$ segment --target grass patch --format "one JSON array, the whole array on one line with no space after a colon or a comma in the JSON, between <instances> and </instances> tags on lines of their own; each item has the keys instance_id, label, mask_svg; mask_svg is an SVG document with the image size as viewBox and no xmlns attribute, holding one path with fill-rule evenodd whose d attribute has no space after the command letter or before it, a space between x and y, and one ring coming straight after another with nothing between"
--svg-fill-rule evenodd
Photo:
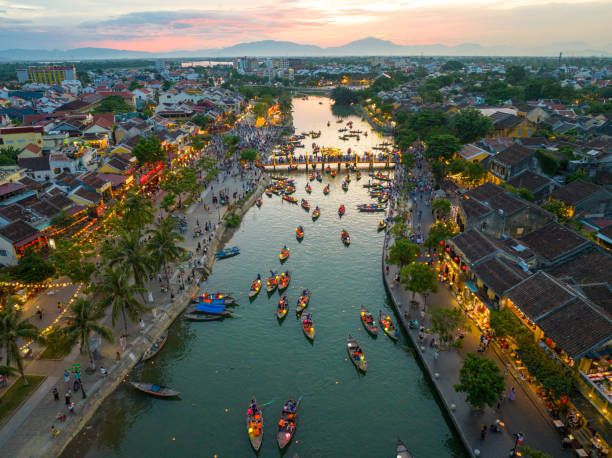
<instances>
[{"instance_id":1,"label":"grass patch","mask_svg":"<svg viewBox=\"0 0 612 458\"><path fill-rule=\"evenodd\" d=\"M62 359L69 354L70 350L63 349L50 345L45 348L45 349L41 354L41 358L44 359L57 360Z\"/></svg>"},{"instance_id":2,"label":"grass patch","mask_svg":"<svg viewBox=\"0 0 612 458\"><path fill-rule=\"evenodd\" d=\"M28 398L30 394L36 390L46 377L42 376L26 375L26 378L29 384L28 386L24 386L21 377L13 383L13 384L0 398L0 424L8 420L13 412L19 407L24 400Z\"/></svg>"}]
</instances>

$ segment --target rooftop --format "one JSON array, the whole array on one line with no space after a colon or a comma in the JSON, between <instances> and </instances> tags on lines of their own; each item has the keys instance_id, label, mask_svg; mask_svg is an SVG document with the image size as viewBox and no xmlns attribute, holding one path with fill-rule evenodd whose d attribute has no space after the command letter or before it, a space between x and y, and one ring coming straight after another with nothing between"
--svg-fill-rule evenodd
<instances>
[{"instance_id":1,"label":"rooftop","mask_svg":"<svg viewBox=\"0 0 612 458\"><path fill-rule=\"evenodd\" d=\"M569 205L573 206L581 202L601 189L597 185L578 179L554 191L551 195L552 198L560 200Z\"/></svg>"},{"instance_id":2,"label":"rooftop","mask_svg":"<svg viewBox=\"0 0 612 458\"><path fill-rule=\"evenodd\" d=\"M25 222L20 220L18 220L0 228L0 235L6 239L10 242L14 244L19 244L38 235L39 231Z\"/></svg>"},{"instance_id":3,"label":"rooftop","mask_svg":"<svg viewBox=\"0 0 612 458\"><path fill-rule=\"evenodd\" d=\"M531 321L536 321L544 315L570 300L574 297L573 293L566 287L549 275L540 271L506 291L505 295L511 300L513 304L523 312Z\"/></svg>"},{"instance_id":4,"label":"rooftop","mask_svg":"<svg viewBox=\"0 0 612 458\"><path fill-rule=\"evenodd\" d=\"M504 260L497 257L492 257L471 268L472 272L486 285L494 292L501 296L503 292L516 285L529 275L518 267Z\"/></svg>"},{"instance_id":5,"label":"rooftop","mask_svg":"<svg viewBox=\"0 0 612 458\"><path fill-rule=\"evenodd\" d=\"M526 170L507 181L507 185L508 184L516 188L524 188L534 192L548 185L550 185L551 181L550 179L546 177L530 171Z\"/></svg>"},{"instance_id":6,"label":"rooftop","mask_svg":"<svg viewBox=\"0 0 612 458\"><path fill-rule=\"evenodd\" d=\"M589 242L574 232L556 222L552 221L546 225L523 236L520 240L531 249L537 256L550 262L554 261L573 250L583 246L587 246Z\"/></svg>"},{"instance_id":7,"label":"rooftop","mask_svg":"<svg viewBox=\"0 0 612 458\"><path fill-rule=\"evenodd\" d=\"M549 273L559 279L576 284L608 283L612 282L612 254L595 249L594 250L586 251L552 269Z\"/></svg>"},{"instance_id":8,"label":"rooftop","mask_svg":"<svg viewBox=\"0 0 612 458\"><path fill-rule=\"evenodd\" d=\"M493 157L493 160L509 166L515 165L533 156L534 155L534 151L521 145L515 143L510 146Z\"/></svg>"}]
</instances>

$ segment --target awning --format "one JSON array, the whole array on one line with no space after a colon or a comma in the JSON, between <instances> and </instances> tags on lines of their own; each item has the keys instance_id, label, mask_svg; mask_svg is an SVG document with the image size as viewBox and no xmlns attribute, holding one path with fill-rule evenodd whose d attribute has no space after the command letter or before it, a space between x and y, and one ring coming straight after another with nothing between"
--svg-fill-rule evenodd
<instances>
[{"instance_id":1,"label":"awning","mask_svg":"<svg viewBox=\"0 0 612 458\"><path fill-rule=\"evenodd\" d=\"M467 281L463 283L471 292L476 293L477 293L478 289L474 283L472 282Z\"/></svg>"}]
</instances>

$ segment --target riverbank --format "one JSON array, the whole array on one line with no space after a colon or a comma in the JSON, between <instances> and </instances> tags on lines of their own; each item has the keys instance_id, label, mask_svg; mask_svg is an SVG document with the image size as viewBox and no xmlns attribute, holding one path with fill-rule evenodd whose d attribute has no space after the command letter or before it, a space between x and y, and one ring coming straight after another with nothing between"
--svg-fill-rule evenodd
<instances>
[{"instance_id":1,"label":"riverbank","mask_svg":"<svg viewBox=\"0 0 612 458\"><path fill-rule=\"evenodd\" d=\"M393 135L395 130L391 127L387 127L381 126L375 122L369 114L361 105L355 104L356 109L360 114L361 116L365 118L372 128L381 133L385 135Z\"/></svg>"}]
</instances>

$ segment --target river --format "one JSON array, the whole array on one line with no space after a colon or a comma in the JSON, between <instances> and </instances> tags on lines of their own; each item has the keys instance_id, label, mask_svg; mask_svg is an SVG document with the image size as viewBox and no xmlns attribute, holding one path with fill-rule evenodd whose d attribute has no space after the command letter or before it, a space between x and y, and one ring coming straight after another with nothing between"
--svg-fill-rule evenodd
<instances>
[{"instance_id":1,"label":"river","mask_svg":"<svg viewBox=\"0 0 612 458\"><path fill-rule=\"evenodd\" d=\"M323 184L313 181L310 197L303 189L308 177L302 172L294 173L298 200L303 197L321 208L321 216L315 223L301 207L264 196L263 207L250 209L229 245L242 247L240 256L216 262L205 288L210 291L230 291L241 300L233 318L209 323L195 323L178 320L170 327L168 343L153 361L136 367L131 378L168 385L182 392L178 400L156 400L123 384L103 404L90 423L92 427L81 432L64 453L63 457L192 456L247 457L253 455L245 429L245 412L252 395L263 405L265 431L260 457L281 456L276 441L276 425L284 401L292 396L301 398L296 433L286 456L315 457L375 457L394 456L396 439L400 436L417 457L461 456L462 452L404 336L396 344L383 334L370 338L360 322L359 309L362 303L377 317L379 308L391 313L381 276L381 254L384 234L376 230L381 215L358 213L356 204L371 201L363 185L367 180L366 170L360 182L353 179L347 193L340 188L344 171L334 179L325 174ZM327 99L312 97L308 100L294 99L294 122L297 132L322 129L321 145L349 147L339 139ZM264 291L250 304L246 291L257 274L281 269L278 256L284 243L292 250L289 260L281 267L293 274L287 293L291 310L281 323L275 315L279 292L269 295ZM308 342L294 313L297 298L304 287L312 291L310 306L317 334L314 343ZM368 362L367 375L360 375L346 357L346 336L351 332L362 345ZM355 129L369 130L368 141L381 141L366 123L351 115ZM351 245L345 248L340 239L341 229L351 232ZM305 237L300 244L294 236L297 224L304 225ZM348 211L341 219L336 212L342 202ZM322 193L323 185L329 181L331 192L327 197Z\"/></svg>"}]
</instances>

